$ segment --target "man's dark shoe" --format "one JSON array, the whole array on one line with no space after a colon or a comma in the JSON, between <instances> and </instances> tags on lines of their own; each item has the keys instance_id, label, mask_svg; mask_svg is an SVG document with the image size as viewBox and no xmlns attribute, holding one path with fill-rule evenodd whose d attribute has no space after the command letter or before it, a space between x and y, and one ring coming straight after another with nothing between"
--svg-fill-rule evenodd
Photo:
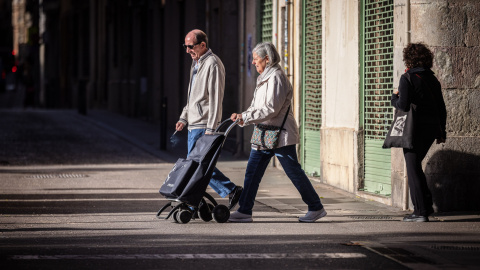
<instances>
[{"instance_id":1,"label":"man's dark shoe","mask_svg":"<svg viewBox=\"0 0 480 270\"><path fill-rule=\"evenodd\" d=\"M403 218L403 221L406 222L427 222L429 221L428 216L420 216L413 214L412 214Z\"/></svg>"},{"instance_id":2,"label":"man's dark shoe","mask_svg":"<svg viewBox=\"0 0 480 270\"><path fill-rule=\"evenodd\" d=\"M238 202L240 198L241 194L243 190L244 189L240 186L236 186L233 191L229 194L229 205L228 209L230 210L234 208Z\"/></svg>"}]
</instances>

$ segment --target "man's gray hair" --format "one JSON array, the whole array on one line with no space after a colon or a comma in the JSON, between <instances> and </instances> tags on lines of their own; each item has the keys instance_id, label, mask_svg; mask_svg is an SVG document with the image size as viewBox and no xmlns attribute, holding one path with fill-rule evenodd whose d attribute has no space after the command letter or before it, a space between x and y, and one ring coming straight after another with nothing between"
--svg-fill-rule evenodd
<instances>
[{"instance_id":1,"label":"man's gray hair","mask_svg":"<svg viewBox=\"0 0 480 270\"><path fill-rule=\"evenodd\" d=\"M280 61L280 56L275 47L272 43L268 42L263 42L258 44L257 44L252 51L252 54L255 53L260 57L263 59L264 57L268 55L269 61L267 65L268 66L273 66L279 63Z\"/></svg>"}]
</instances>

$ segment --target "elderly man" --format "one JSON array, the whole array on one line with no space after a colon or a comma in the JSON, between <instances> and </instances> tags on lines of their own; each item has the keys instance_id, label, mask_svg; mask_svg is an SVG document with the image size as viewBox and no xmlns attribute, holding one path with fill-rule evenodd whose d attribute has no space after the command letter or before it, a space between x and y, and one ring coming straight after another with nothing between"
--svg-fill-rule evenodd
<instances>
[{"instance_id":1,"label":"elderly man","mask_svg":"<svg viewBox=\"0 0 480 270\"><path fill-rule=\"evenodd\" d=\"M176 124L176 130L181 131L188 123L188 155L199 138L205 134L212 134L220 121L222 116L222 106L225 84L225 70L222 61L209 49L207 35L201 30L196 29L191 31L186 35L183 47L193 60L190 72L190 81L188 89L188 93L187 104L183 110L179 120ZM221 197L225 197L229 194L229 209L232 209L238 202L243 188L234 184L225 175L215 168L209 184Z\"/></svg>"}]
</instances>

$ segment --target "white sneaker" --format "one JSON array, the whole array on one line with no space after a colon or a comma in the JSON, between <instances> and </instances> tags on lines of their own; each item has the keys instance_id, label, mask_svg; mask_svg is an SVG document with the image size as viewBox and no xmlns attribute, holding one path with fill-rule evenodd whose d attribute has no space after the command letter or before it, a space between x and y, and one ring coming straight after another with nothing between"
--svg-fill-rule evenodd
<instances>
[{"instance_id":1,"label":"white sneaker","mask_svg":"<svg viewBox=\"0 0 480 270\"><path fill-rule=\"evenodd\" d=\"M248 223L253 222L252 215L249 215L241 213L237 211L235 211L230 215L229 222L240 223Z\"/></svg>"},{"instance_id":2,"label":"white sneaker","mask_svg":"<svg viewBox=\"0 0 480 270\"><path fill-rule=\"evenodd\" d=\"M308 211L304 217L301 217L299 218L299 222L314 222L319 219L326 216L327 214L327 213L323 207L321 210L315 211Z\"/></svg>"}]
</instances>

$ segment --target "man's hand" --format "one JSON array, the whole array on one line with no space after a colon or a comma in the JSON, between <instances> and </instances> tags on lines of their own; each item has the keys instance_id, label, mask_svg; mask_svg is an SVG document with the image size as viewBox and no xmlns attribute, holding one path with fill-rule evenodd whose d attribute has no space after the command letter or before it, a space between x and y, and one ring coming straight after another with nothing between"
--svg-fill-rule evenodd
<instances>
[{"instance_id":1,"label":"man's hand","mask_svg":"<svg viewBox=\"0 0 480 270\"><path fill-rule=\"evenodd\" d=\"M398 95L399 95L399 91L397 90L395 90L394 89L393 94Z\"/></svg>"},{"instance_id":2,"label":"man's hand","mask_svg":"<svg viewBox=\"0 0 480 270\"><path fill-rule=\"evenodd\" d=\"M177 122L176 125L175 129L178 131L184 130L183 129L185 125L183 124L185 123L179 122Z\"/></svg>"},{"instance_id":3,"label":"man's hand","mask_svg":"<svg viewBox=\"0 0 480 270\"><path fill-rule=\"evenodd\" d=\"M239 124L242 125L244 124L242 117L242 114L233 113L230 118L231 120L235 122L237 120L239 120Z\"/></svg>"}]
</instances>

